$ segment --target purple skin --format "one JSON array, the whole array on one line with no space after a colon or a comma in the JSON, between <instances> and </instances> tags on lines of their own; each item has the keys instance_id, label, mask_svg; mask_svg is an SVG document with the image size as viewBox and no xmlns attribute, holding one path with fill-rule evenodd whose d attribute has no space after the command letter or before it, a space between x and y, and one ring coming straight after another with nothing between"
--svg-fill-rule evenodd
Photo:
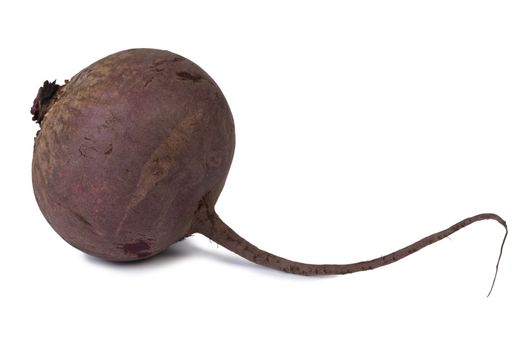
<instances>
[{"instance_id":1,"label":"purple skin","mask_svg":"<svg viewBox=\"0 0 527 350\"><path fill-rule=\"evenodd\" d=\"M470 217L394 252L375 259L347 264L307 264L286 259L264 251L242 238L219 218L214 207L225 182L234 154L235 139L233 119L228 105L218 86L202 69L192 62L171 52L151 49L132 49L110 55L85 68L62 86L46 81L39 90L31 109L33 119L42 127L35 140L32 171L34 192L40 209L50 224L61 237L73 246L89 254L113 261L130 261L144 259L158 254L174 243L195 232L201 233L233 252L255 263L287 272L304 275L344 274L373 269L390 264L446 237L466 226L481 220L494 220L507 228L505 221L496 214L486 213ZM506 230L496 268L494 283L507 234Z\"/></svg>"},{"instance_id":2,"label":"purple skin","mask_svg":"<svg viewBox=\"0 0 527 350\"><path fill-rule=\"evenodd\" d=\"M155 255L193 232L194 213L205 195L215 202L223 186L233 157L235 140L233 119L227 103L219 88L205 72L191 61L167 51L140 49L120 52L106 57L81 71L62 87L48 82L40 89L32 110L35 120L41 121L41 129L36 138L33 163L33 182L36 199L44 215L52 226L67 242L86 253L110 260L123 261L142 259ZM53 91L55 96L51 100L46 91Z\"/></svg>"}]
</instances>

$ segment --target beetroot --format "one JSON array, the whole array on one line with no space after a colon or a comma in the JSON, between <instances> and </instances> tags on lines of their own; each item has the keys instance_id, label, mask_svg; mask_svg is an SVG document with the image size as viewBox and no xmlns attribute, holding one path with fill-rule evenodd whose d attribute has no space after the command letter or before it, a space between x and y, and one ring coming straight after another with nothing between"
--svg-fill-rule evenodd
<instances>
[{"instance_id":1,"label":"beetroot","mask_svg":"<svg viewBox=\"0 0 527 350\"><path fill-rule=\"evenodd\" d=\"M33 119L42 126L36 137L32 169L34 192L41 211L55 231L71 245L89 254L113 261L129 261L148 258L161 252L174 243L196 232L201 233L228 249L252 262L287 272L305 275L343 274L372 269L389 264L441 239L476 221L492 219L507 227L505 221L495 214L481 214L465 219L445 230L431 235L398 251L373 260L341 265L317 265L294 262L263 251L240 237L219 218L214 207L226 179L232 160L235 142L234 125L229 107L222 93L210 76L194 63L172 52L150 49L132 49L110 55L85 68L61 86L47 81L39 90L31 109Z\"/></svg>"}]
</instances>

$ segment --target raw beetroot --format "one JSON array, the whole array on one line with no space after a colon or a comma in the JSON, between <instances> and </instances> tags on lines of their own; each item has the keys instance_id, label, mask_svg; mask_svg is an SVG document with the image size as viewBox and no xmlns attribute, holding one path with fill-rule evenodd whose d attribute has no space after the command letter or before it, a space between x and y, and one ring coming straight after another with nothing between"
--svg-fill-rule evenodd
<instances>
[{"instance_id":1,"label":"raw beetroot","mask_svg":"<svg viewBox=\"0 0 527 350\"><path fill-rule=\"evenodd\" d=\"M228 105L219 88L205 72L190 61L167 51L141 49L124 51L107 57L87 67L58 89L54 83L45 83L39 92L33 106L34 119L42 125L36 140L33 163L33 180L36 197L42 211L54 229L70 244L90 254L111 260L123 261L144 258L157 254L195 230L197 206L206 198L213 204L221 191L230 166L234 150L234 125Z\"/></svg>"},{"instance_id":2,"label":"raw beetroot","mask_svg":"<svg viewBox=\"0 0 527 350\"><path fill-rule=\"evenodd\" d=\"M263 251L239 236L217 216L214 207L228 174L234 151L235 139L233 119L225 98L213 79L193 62L171 52L151 49L133 49L112 54L90 65L61 86L46 81L39 91L31 109L33 119L41 125L35 141L32 171L35 196L42 212L55 231L71 245L89 254L113 261L128 261L148 258L161 252L171 245L195 232L201 233L233 252L253 262L287 272L306 275L342 274L372 269L389 264L441 239L476 221L492 219L507 227L505 221L495 214L481 214L465 219L445 230L431 235L398 251L373 260L341 265L319 265L294 262Z\"/></svg>"}]
</instances>

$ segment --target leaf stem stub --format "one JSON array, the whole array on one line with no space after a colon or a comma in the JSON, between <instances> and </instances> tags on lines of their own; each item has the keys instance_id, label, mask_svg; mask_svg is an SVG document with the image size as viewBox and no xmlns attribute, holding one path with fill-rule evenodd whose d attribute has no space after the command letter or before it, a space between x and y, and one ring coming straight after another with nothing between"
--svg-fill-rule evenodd
<instances>
[{"instance_id":1,"label":"leaf stem stub","mask_svg":"<svg viewBox=\"0 0 527 350\"><path fill-rule=\"evenodd\" d=\"M61 86L56 84L56 80L52 82L46 80L43 84L43 86L39 88L37 95L34 100L31 108L32 120L36 122L40 125L49 106L51 100Z\"/></svg>"}]
</instances>

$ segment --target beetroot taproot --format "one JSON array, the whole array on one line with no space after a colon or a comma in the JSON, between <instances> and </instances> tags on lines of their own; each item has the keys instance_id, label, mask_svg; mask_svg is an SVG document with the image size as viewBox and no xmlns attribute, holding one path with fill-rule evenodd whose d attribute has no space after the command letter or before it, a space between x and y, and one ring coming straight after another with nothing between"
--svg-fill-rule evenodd
<instances>
[{"instance_id":1,"label":"beetroot taproot","mask_svg":"<svg viewBox=\"0 0 527 350\"><path fill-rule=\"evenodd\" d=\"M490 219L495 220L507 228L505 221L496 214L480 214L463 220L447 229L429 236L395 252L372 260L342 265L301 263L285 259L261 250L238 235L219 218L214 207L225 182L233 157L235 142L234 123L228 104L218 86L206 72L189 60L170 52L152 49L133 49L112 54L83 69L62 86L46 81L39 90L31 109L34 119L41 127L35 140L32 170L34 191L40 209L54 230L71 245L89 254L113 261L129 261L148 258L161 252L174 243L196 232L201 233L233 252L253 262L287 272L305 275L343 274L372 269L392 263L446 237L473 222Z\"/></svg>"}]
</instances>

